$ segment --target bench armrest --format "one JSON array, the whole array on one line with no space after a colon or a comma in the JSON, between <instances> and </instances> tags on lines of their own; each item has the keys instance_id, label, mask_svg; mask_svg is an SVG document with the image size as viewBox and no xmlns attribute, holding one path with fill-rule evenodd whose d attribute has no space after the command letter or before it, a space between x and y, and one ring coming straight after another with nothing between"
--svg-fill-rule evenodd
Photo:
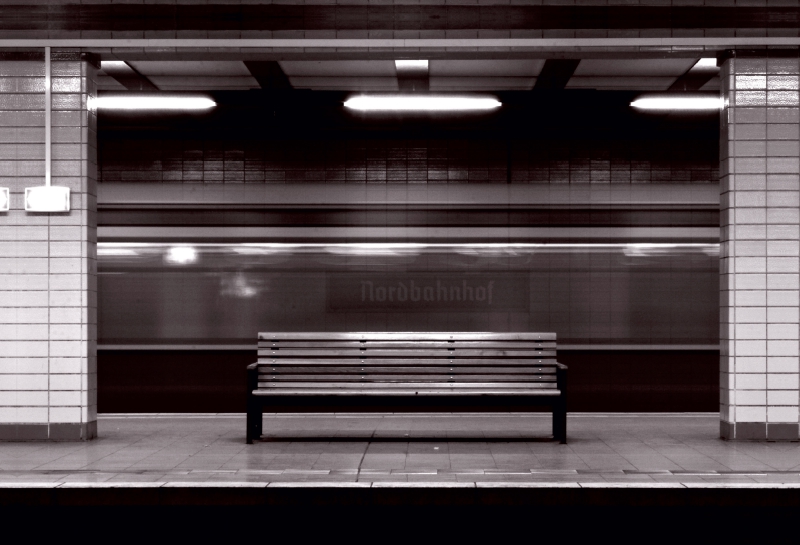
<instances>
[{"instance_id":1,"label":"bench armrest","mask_svg":"<svg viewBox=\"0 0 800 545\"><path fill-rule=\"evenodd\" d=\"M246 374L247 376L247 382L248 400L253 392L258 388L258 363L254 363L247 366Z\"/></svg>"},{"instance_id":2,"label":"bench armrest","mask_svg":"<svg viewBox=\"0 0 800 545\"><path fill-rule=\"evenodd\" d=\"M557 386L561 393L561 397L564 404L566 403L567 374L568 367L565 365L557 362L556 374Z\"/></svg>"}]
</instances>

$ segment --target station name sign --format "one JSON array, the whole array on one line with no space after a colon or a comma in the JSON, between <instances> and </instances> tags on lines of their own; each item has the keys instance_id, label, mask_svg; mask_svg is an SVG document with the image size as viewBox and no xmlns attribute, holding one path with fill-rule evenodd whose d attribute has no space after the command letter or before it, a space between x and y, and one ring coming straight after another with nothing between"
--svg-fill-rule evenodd
<instances>
[{"instance_id":1,"label":"station name sign","mask_svg":"<svg viewBox=\"0 0 800 545\"><path fill-rule=\"evenodd\" d=\"M529 281L526 275L469 275L424 273L401 275L365 275L331 274L327 276L327 305L329 311L350 312L380 311L423 312L451 310L476 311L527 311L529 307Z\"/></svg>"}]
</instances>

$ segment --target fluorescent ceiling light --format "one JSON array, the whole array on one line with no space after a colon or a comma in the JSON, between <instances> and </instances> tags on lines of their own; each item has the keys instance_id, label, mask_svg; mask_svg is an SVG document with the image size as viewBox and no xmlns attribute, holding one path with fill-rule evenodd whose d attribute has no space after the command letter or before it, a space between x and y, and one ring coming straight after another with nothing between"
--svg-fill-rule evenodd
<instances>
[{"instance_id":1,"label":"fluorescent ceiling light","mask_svg":"<svg viewBox=\"0 0 800 545\"><path fill-rule=\"evenodd\" d=\"M721 97L707 96L674 96L668 97L663 96L659 97L645 97L639 98L631 102L630 106L643 110L692 110L696 111L703 110L718 110L722 108L723 103Z\"/></svg>"},{"instance_id":2,"label":"fluorescent ceiling light","mask_svg":"<svg viewBox=\"0 0 800 545\"><path fill-rule=\"evenodd\" d=\"M700 58L697 62L692 68L692 70L699 69L704 69L702 70L711 69L718 69L716 58Z\"/></svg>"},{"instance_id":3,"label":"fluorescent ceiling light","mask_svg":"<svg viewBox=\"0 0 800 545\"><path fill-rule=\"evenodd\" d=\"M70 189L67 187L45 185L47 186L31 187L25 189L25 210L31 212L66 212L70 211Z\"/></svg>"},{"instance_id":4,"label":"fluorescent ceiling light","mask_svg":"<svg viewBox=\"0 0 800 545\"><path fill-rule=\"evenodd\" d=\"M0 212L5 212L9 211L10 207L10 196L8 188L0 188Z\"/></svg>"},{"instance_id":5,"label":"fluorescent ceiling light","mask_svg":"<svg viewBox=\"0 0 800 545\"><path fill-rule=\"evenodd\" d=\"M398 71L428 71L428 60L395 60L395 66Z\"/></svg>"},{"instance_id":6,"label":"fluorescent ceiling light","mask_svg":"<svg viewBox=\"0 0 800 545\"><path fill-rule=\"evenodd\" d=\"M348 100L343 104L348 108L363 111L452 111L491 110L502 105L496 98L487 97L442 96L420 95L376 95L374 96L358 96Z\"/></svg>"},{"instance_id":7,"label":"fluorescent ceiling light","mask_svg":"<svg viewBox=\"0 0 800 545\"><path fill-rule=\"evenodd\" d=\"M94 105L97 109L116 110L178 110L182 111L191 110L206 110L215 107L216 103L210 98L197 96L134 96L116 95L114 96L103 96L94 99Z\"/></svg>"}]
</instances>

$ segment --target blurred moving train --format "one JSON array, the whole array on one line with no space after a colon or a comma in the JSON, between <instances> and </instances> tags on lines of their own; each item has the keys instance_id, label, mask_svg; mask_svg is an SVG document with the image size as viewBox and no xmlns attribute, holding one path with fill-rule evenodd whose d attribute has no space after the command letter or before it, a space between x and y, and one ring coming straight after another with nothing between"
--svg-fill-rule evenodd
<instances>
[{"instance_id":1,"label":"blurred moving train","mask_svg":"<svg viewBox=\"0 0 800 545\"><path fill-rule=\"evenodd\" d=\"M367 243L240 243L236 244L104 243L99 244L99 336L101 345L231 346L253 348L258 331L556 331L561 344L579 348L583 345L714 345L718 343L718 244L695 243L459 244Z\"/></svg>"},{"instance_id":2,"label":"blurred moving train","mask_svg":"<svg viewBox=\"0 0 800 545\"><path fill-rule=\"evenodd\" d=\"M262 331L555 331L559 337L560 360L572 366L571 410L716 410L717 394L719 244L707 243L279 243L100 242L98 250L99 289L100 411L239 411L244 400L244 366L255 359L255 334Z\"/></svg>"}]
</instances>

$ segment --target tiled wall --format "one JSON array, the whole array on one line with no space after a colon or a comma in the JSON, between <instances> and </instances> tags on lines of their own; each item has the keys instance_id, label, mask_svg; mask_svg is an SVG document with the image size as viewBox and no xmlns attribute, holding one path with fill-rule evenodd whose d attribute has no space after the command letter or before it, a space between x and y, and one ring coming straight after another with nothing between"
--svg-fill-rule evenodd
<instances>
[{"instance_id":1,"label":"tiled wall","mask_svg":"<svg viewBox=\"0 0 800 545\"><path fill-rule=\"evenodd\" d=\"M800 99L798 95L800 66L796 58L731 58L722 67L723 96L726 100L721 129L721 311L721 435L729 439L798 439L798 385L800 354Z\"/></svg>"},{"instance_id":2,"label":"tiled wall","mask_svg":"<svg viewBox=\"0 0 800 545\"><path fill-rule=\"evenodd\" d=\"M100 181L195 183L487 183L717 183L717 142L710 140L511 140L387 140L259 141L154 139L117 138L100 141Z\"/></svg>"},{"instance_id":3,"label":"tiled wall","mask_svg":"<svg viewBox=\"0 0 800 545\"><path fill-rule=\"evenodd\" d=\"M52 64L52 184L71 188L71 212L58 214L25 213L23 199L25 187L45 185L45 84L43 56L0 56L0 186L11 188L11 211L0 214L0 439L87 439L96 433L96 117L87 111L87 98L95 93L95 67L75 53L54 52Z\"/></svg>"}]
</instances>

